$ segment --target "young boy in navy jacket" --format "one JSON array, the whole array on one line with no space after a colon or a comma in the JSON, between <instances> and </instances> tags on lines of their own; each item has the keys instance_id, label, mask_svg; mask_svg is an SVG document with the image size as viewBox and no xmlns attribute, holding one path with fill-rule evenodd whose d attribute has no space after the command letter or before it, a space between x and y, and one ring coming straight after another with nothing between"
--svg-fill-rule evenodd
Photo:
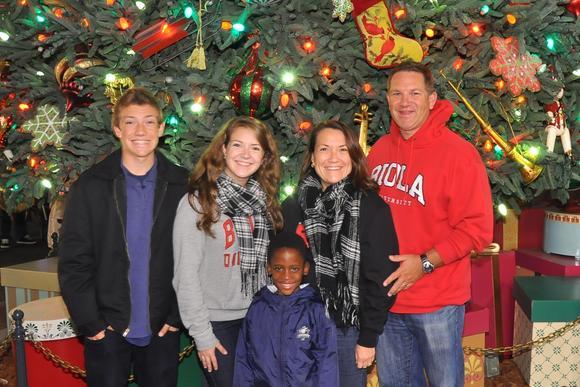
<instances>
[{"instance_id":1,"label":"young boy in navy jacket","mask_svg":"<svg viewBox=\"0 0 580 387\"><path fill-rule=\"evenodd\" d=\"M303 276L308 274L311 265L305 260L309 253L302 239L294 233L285 232L277 235L271 242L268 260L268 272L271 276L273 285L267 285L257 293L246 316L239 336L236 357L234 384L240 387L251 386L334 387L339 385L338 374L336 332L334 325L327 316L323 302L315 289L307 284L301 285Z\"/></svg>"}]
</instances>

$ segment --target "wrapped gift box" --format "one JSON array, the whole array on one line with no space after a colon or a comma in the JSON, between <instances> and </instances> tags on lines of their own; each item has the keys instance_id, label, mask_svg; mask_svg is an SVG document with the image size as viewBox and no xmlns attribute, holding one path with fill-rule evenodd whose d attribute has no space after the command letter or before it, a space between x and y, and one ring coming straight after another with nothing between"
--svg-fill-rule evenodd
<instances>
[{"instance_id":1,"label":"wrapped gift box","mask_svg":"<svg viewBox=\"0 0 580 387\"><path fill-rule=\"evenodd\" d=\"M462 347L485 348L485 340L486 334L489 330L489 316L490 312L488 308L479 308L468 305L465 316L462 343ZM483 387L484 385L485 372L484 367L484 357L482 353L464 353L464 364L465 368L464 373L464 386Z\"/></svg>"},{"instance_id":2,"label":"wrapped gift box","mask_svg":"<svg viewBox=\"0 0 580 387\"><path fill-rule=\"evenodd\" d=\"M580 254L580 214L564 213L560 212L546 211L545 216L545 220L543 246L543 250L547 253L554 253L574 257Z\"/></svg>"},{"instance_id":3,"label":"wrapped gift box","mask_svg":"<svg viewBox=\"0 0 580 387\"><path fill-rule=\"evenodd\" d=\"M513 210L509 210L504 219L496 222L494 226L494 232L493 241L499 244L504 251L515 250L519 248L526 248L541 249L544 232L544 208L524 208L518 217Z\"/></svg>"},{"instance_id":4,"label":"wrapped gift box","mask_svg":"<svg viewBox=\"0 0 580 387\"><path fill-rule=\"evenodd\" d=\"M522 344L544 337L561 328L567 323L576 319L580 314L580 277L562 277L537 276L533 277L515 277L513 293L516 300L514 332L514 344ZM580 324L553 340L515 357L514 360L528 384L533 387L550 386L580 386Z\"/></svg>"}]
</instances>

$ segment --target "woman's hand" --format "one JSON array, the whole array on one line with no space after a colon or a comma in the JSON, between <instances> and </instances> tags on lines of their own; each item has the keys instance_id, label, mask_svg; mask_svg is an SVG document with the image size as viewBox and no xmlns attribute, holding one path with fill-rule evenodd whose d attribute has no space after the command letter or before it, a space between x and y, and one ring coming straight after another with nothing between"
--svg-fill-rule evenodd
<instances>
[{"instance_id":1,"label":"woman's hand","mask_svg":"<svg viewBox=\"0 0 580 387\"><path fill-rule=\"evenodd\" d=\"M218 342L215 347L205 350L198 351L198 356L204 368L209 372L211 372L218 369L218 365L217 358L215 354L216 349L224 355L228 354L227 350L223 347L219 341ZM373 351L374 354L374 348Z\"/></svg>"},{"instance_id":2,"label":"woman's hand","mask_svg":"<svg viewBox=\"0 0 580 387\"><path fill-rule=\"evenodd\" d=\"M356 363L358 368L366 368L370 366L373 362L375 358L375 347L371 348L365 347L358 345L356 345L355 352L355 357Z\"/></svg>"}]
</instances>

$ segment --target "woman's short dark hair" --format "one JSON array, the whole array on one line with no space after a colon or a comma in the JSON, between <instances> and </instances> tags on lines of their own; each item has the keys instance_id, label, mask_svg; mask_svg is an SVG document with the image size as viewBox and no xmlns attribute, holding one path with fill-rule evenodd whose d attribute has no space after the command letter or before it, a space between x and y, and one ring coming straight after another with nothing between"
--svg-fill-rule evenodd
<instances>
[{"instance_id":1,"label":"woman's short dark hair","mask_svg":"<svg viewBox=\"0 0 580 387\"><path fill-rule=\"evenodd\" d=\"M325 129L331 129L339 131L343 133L346 140L346 144L352 165L352 169L350 176L355 188L364 191L373 190L377 190L378 186L370 177L368 171L366 158L352 129L343 123L337 120L329 120L320 123L315 126L310 135L308 147L304 159L301 174L301 180L313 171L311 160L313 154L314 154L317 138L320 132Z\"/></svg>"}]
</instances>

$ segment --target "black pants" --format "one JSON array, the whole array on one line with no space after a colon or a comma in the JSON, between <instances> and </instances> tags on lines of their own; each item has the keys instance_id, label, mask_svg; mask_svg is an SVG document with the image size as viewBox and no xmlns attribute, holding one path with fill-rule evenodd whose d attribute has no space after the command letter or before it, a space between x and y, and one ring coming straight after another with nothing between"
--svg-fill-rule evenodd
<instances>
[{"instance_id":1,"label":"black pants","mask_svg":"<svg viewBox=\"0 0 580 387\"><path fill-rule=\"evenodd\" d=\"M226 356L217 350L215 352L218 364L218 370L210 373L204 370L204 376L203 385L206 387L233 387L233 381L235 361L236 346L243 319L237 319L239 320L212 322L211 323L214 334L228 353Z\"/></svg>"},{"instance_id":2,"label":"black pants","mask_svg":"<svg viewBox=\"0 0 580 387\"><path fill-rule=\"evenodd\" d=\"M105 329L105 337L99 341L84 340L85 365L87 373L87 386L92 387L120 387L125 386L132 369L137 384L141 387L176 387L177 381L179 342L180 332L167 332L164 337L159 337L154 333L150 345L143 347L136 346L130 343L118 333Z\"/></svg>"}]
</instances>

